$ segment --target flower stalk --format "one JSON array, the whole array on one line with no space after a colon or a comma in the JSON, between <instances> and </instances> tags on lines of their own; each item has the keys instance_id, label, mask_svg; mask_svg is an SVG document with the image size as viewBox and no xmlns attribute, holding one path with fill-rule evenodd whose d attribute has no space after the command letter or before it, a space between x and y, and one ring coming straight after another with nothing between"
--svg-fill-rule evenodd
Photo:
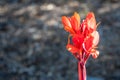
<instances>
[{"instance_id":1,"label":"flower stalk","mask_svg":"<svg viewBox=\"0 0 120 80\"><path fill-rule=\"evenodd\" d=\"M78 80L86 80L86 70L85 63L80 61L78 61Z\"/></svg>"}]
</instances>

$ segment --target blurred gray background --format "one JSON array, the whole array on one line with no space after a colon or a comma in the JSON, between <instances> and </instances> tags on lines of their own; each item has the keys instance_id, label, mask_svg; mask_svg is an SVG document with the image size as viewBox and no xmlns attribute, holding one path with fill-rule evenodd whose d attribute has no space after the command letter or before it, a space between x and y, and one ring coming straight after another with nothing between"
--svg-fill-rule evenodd
<instances>
[{"instance_id":1,"label":"blurred gray background","mask_svg":"<svg viewBox=\"0 0 120 80\"><path fill-rule=\"evenodd\" d=\"M0 80L77 80L77 60L73 57L71 53L67 51L65 47L67 43L67 39L68 33L67 33L63 30L63 26L61 23L61 16L65 15L68 16L72 16L75 11L79 13L81 17L81 19L84 19L86 15L89 11L93 11L95 14L97 22L101 22L101 23L98 28L98 30L100 34L100 42L98 46L98 50L100 51L100 56L96 59L92 59L91 56L86 65L87 71L88 80L120 80L120 0L0 0Z\"/></svg>"}]
</instances>

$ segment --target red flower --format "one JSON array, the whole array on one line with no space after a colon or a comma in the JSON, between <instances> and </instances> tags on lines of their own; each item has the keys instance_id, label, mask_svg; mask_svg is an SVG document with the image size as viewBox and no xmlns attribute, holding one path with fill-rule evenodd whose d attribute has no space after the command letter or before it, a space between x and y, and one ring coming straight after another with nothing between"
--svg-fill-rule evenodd
<instances>
[{"instance_id":1,"label":"red flower","mask_svg":"<svg viewBox=\"0 0 120 80\"><path fill-rule=\"evenodd\" d=\"M68 39L68 43L66 47L68 51L70 51L77 59L82 60L80 59L87 60L91 53L93 58L97 58L99 54L99 52L95 49L99 41L99 34L96 30L97 26L95 17L93 12L89 12L87 15L85 21L84 19L82 23L80 23L80 18L79 14L75 12L73 16L72 17L68 17L64 16L62 18L62 22L64 26L64 28L68 33L69 31L71 38L72 36L71 40L69 36ZM70 43L70 39L71 41L73 43Z\"/></svg>"}]
</instances>

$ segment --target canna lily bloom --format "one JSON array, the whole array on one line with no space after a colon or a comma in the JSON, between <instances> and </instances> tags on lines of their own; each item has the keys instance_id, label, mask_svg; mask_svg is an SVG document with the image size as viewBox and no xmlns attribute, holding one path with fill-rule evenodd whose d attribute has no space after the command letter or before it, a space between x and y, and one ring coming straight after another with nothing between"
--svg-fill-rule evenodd
<instances>
[{"instance_id":1,"label":"canna lily bloom","mask_svg":"<svg viewBox=\"0 0 120 80\"><path fill-rule=\"evenodd\" d=\"M86 17L85 20L83 20L81 24L80 19L80 18L79 14L75 12L73 16L72 17L68 17L64 16L62 18L62 22L64 26L64 28L68 33L69 31L71 38L72 36L71 42L73 43L70 43L70 37L68 37L68 43L66 47L68 51L70 51L77 59L81 60L81 58L82 56L82 59L87 60L87 59L90 55L91 53L93 58L97 58L99 54L99 52L95 49L99 41L99 34L96 30L98 24L96 24L96 22L95 17L93 12L89 12Z\"/></svg>"},{"instance_id":2,"label":"canna lily bloom","mask_svg":"<svg viewBox=\"0 0 120 80\"><path fill-rule=\"evenodd\" d=\"M86 70L85 66L86 62L91 54L93 58L97 58L99 54L99 51L96 50L96 47L99 41L99 34L96 30L96 29L98 25L97 23L96 25L96 20L93 12L89 12L86 17L81 23L80 18L80 17L78 13L75 12L73 16L69 17L63 16L62 18L62 22L65 30L70 33L68 37L68 42L66 46L67 50L69 51L77 58L78 62L78 76L79 78L77 79L82 80L86 80Z\"/></svg>"}]
</instances>

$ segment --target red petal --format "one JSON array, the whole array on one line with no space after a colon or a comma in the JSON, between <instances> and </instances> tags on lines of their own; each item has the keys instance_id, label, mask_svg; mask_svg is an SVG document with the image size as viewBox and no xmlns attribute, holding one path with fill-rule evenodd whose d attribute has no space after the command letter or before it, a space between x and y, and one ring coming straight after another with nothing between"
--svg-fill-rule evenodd
<instances>
[{"instance_id":1,"label":"red petal","mask_svg":"<svg viewBox=\"0 0 120 80\"><path fill-rule=\"evenodd\" d=\"M93 40L93 38L94 37L90 36L89 37L85 39L83 46L84 50L88 52L91 48L92 49L93 42L92 44Z\"/></svg>"},{"instance_id":2,"label":"red petal","mask_svg":"<svg viewBox=\"0 0 120 80\"><path fill-rule=\"evenodd\" d=\"M73 44L78 48L80 49L82 46L84 39L84 37L83 36L79 34L80 35L74 35L72 39Z\"/></svg>"},{"instance_id":3,"label":"red petal","mask_svg":"<svg viewBox=\"0 0 120 80\"><path fill-rule=\"evenodd\" d=\"M85 37L86 37L92 32L94 31L90 29L87 24L87 20L83 20L82 24L81 25L81 31L84 36Z\"/></svg>"},{"instance_id":4,"label":"red petal","mask_svg":"<svg viewBox=\"0 0 120 80\"><path fill-rule=\"evenodd\" d=\"M74 34L75 33L73 29L68 26L65 26L64 28L66 31L72 33L70 34Z\"/></svg>"},{"instance_id":5,"label":"red petal","mask_svg":"<svg viewBox=\"0 0 120 80\"><path fill-rule=\"evenodd\" d=\"M86 20L83 20L83 21L80 26L81 26L82 34L85 30L86 28Z\"/></svg>"},{"instance_id":6,"label":"red petal","mask_svg":"<svg viewBox=\"0 0 120 80\"><path fill-rule=\"evenodd\" d=\"M70 26L68 27L72 28L71 25L70 21L69 20L66 16L62 16L62 22L64 26Z\"/></svg>"},{"instance_id":7,"label":"red petal","mask_svg":"<svg viewBox=\"0 0 120 80\"><path fill-rule=\"evenodd\" d=\"M67 44L66 49L67 47L67 50L74 54L75 53L76 53L80 50L74 46L70 44Z\"/></svg>"},{"instance_id":8,"label":"red petal","mask_svg":"<svg viewBox=\"0 0 120 80\"><path fill-rule=\"evenodd\" d=\"M75 33L71 26L71 24L68 18L64 16L62 18L62 22L64 26L64 29L72 34L74 34Z\"/></svg>"},{"instance_id":9,"label":"red petal","mask_svg":"<svg viewBox=\"0 0 120 80\"><path fill-rule=\"evenodd\" d=\"M77 22L76 30L79 30L80 28L80 17L78 13L76 12L75 11L74 16Z\"/></svg>"},{"instance_id":10,"label":"red petal","mask_svg":"<svg viewBox=\"0 0 120 80\"><path fill-rule=\"evenodd\" d=\"M77 32L80 30L80 18L79 14L75 12L73 16L71 18L71 24L73 29Z\"/></svg>"},{"instance_id":11,"label":"red petal","mask_svg":"<svg viewBox=\"0 0 120 80\"><path fill-rule=\"evenodd\" d=\"M97 26L96 25L96 20L93 12L89 12L86 17L87 23L87 27L92 30L94 31L95 30Z\"/></svg>"}]
</instances>

